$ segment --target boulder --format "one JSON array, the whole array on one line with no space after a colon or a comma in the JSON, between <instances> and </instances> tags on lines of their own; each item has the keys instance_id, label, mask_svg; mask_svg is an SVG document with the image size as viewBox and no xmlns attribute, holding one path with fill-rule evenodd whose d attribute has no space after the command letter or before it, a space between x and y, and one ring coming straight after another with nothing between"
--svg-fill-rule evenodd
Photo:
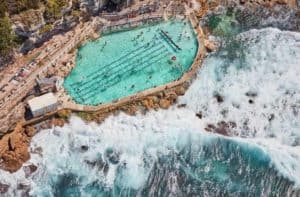
<instances>
[{"instance_id":1,"label":"boulder","mask_svg":"<svg viewBox=\"0 0 300 197\"><path fill-rule=\"evenodd\" d=\"M25 132L28 137L33 137L36 133L36 129L35 128L31 126L27 126L25 129Z\"/></svg>"},{"instance_id":2,"label":"boulder","mask_svg":"<svg viewBox=\"0 0 300 197\"><path fill-rule=\"evenodd\" d=\"M232 132L232 129L236 128L237 126L235 122L229 122L221 121L217 123L217 125L212 124L208 124L206 128L205 129L206 131L211 132L217 133L225 136L229 136Z\"/></svg>"},{"instance_id":3,"label":"boulder","mask_svg":"<svg viewBox=\"0 0 300 197\"><path fill-rule=\"evenodd\" d=\"M179 87L176 87L175 92L178 96L181 96L185 94L185 88L181 86L177 86Z\"/></svg>"},{"instance_id":4,"label":"boulder","mask_svg":"<svg viewBox=\"0 0 300 197\"><path fill-rule=\"evenodd\" d=\"M169 100L165 99L161 99L159 103L159 106L163 109L168 109L170 107L171 103Z\"/></svg>"},{"instance_id":5,"label":"boulder","mask_svg":"<svg viewBox=\"0 0 300 197\"><path fill-rule=\"evenodd\" d=\"M216 46L218 45L213 42L208 40L204 40L204 45L208 52L212 52L216 51L218 47Z\"/></svg>"},{"instance_id":6,"label":"boulder","mask_svg":"<svg viewBox=\"0 0 300 197\"><path fill-rule=\"evenodd\" d=\"M28 160L30 157L28 150L29 141L30 139L25 133L21 123L19 123L13 132L9 134L4 136L0 141L0 168L4 170L6 170L10 172L14 172L21 168L24 162Z\"/></svg>"}]
</instances>

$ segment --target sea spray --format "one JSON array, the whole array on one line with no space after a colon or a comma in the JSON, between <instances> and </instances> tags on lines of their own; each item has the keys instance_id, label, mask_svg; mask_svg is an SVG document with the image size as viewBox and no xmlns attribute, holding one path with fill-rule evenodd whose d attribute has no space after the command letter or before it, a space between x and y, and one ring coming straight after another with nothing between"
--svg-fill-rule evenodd
<instances>
[{"instance_id":1,"label":"sea spray","mask_svg":"<svg viewBox=\"0 0 300 197\"><path fill-rule=\"evenodd\" d=\"M196 79L186 94L179 99L179 104L187 104L186 108L173 107L168 110L151 111L145 115L139 114L133 117L123 114L109 117L103 124L85 123L77 117L72 117L70 123L61 128L57 127L42 131L35 136L31 144L31 159L27 164L32 163L38 166L38 170L27 179L22 169L11 175L1 171L1 182L10 184L9 193L20 195L26 191L17 188L18 183L30 183L30 194L34 196L170 196L183 195L196 196L200 194L204 196L300 196L299 119L299 74L300 34L268 28L261 30L252 30L238 35L235 40L242 45L243 57L237 52L232 53L233 47L226 47L207 58ZM234 122L236 127L230 129L228 134L236 137L229 138L205 132L208 124L216 126L221 121ZM235 57L227 59L229 51Z\"/></svg>"},{"instance_id":2,"label":"sea spray","mask_svg":"<svg viewBox=\"0 0 300 197\"><path fill-rule=\"evenodd\" d=\"M300 106L300 82L298 78L300 71L299 63L300 59L300 34L294 32L282 31L272 28L260 30L251 30L241 34L234 38L239 41L242 47L235 53L241 53L246 54L240 59L235 58L231 59L227 55L229 50L234 50L225 46L223 50L209 57L205 61L205 66L199 72L200 79L193 84L185 96L180 98L180 103L186 103L188 108L197 113L201 113L203 117L201 121L207 124L216 124L221 121L234 122L237 126L230 131L232 135L255 138L254 140L244 139L242 141L256 141L257 144L261 144L271 156L273 161L283 174L300 184L299 145L300 147L300 118L299 114ZM218 102L215 98L216 93L222 97L222 103Z\"/></svg>"}]
</instances>

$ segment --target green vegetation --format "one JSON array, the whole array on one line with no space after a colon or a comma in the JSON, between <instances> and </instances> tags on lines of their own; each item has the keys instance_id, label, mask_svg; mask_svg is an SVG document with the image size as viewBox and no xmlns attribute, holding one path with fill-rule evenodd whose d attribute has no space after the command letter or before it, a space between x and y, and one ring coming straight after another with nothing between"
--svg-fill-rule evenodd
<instances>
[{"instance_id":1,"label":"green vegetation","mask_svg":"<svg viewBox=\"0 0 300 197\"><path fill-rule=\"evenodd\" d=\"M46 17L48 19L55 19L55 20L59 19L62 15L61 16L61 11L64 6L66 6L67 2L67 0L48 0L46 4L45 18Z\"/></svg>"},{"instance_id":2,"label":"green vegetation","mask_svg":"<svg viewBox=\"0 0 300 197\"><path fill-rule=\"evenodd\" d=\"M0 55L3 56L9 55L13 48L18 42L20 44L24 41L19 38L15 37L11 28L12 24L10 20L10 16L13 15L22 13L31 9L38 9L42 6L45 6L45 11L44 15L46 19L50 23L51 23L58 19L62 16L61 12L62 8L67 5L67 0L0 0ZM42 33L50 32L52 28L52 24L47 24L39 31ZM75 13L73 14L79 15L79 13Z\"/></svg>"},{"instance_id":3,"label":"green vegetation","mask_svg":"<svg viewBox=\"0 0 300 197\"><path fill-rule=\"evenodd\" d=\"M3 17L6 12L10 14L17 14L23 11L30 9L38 9L41 3L41 0L0 0L0 17Z\"/></svg>"},{"instance_id":4,"label":"green vegetation","mask_svg":"<svg viewBox=\"0 0 300 197\"><path fill-rule=\"evenodd\" d=\"M6 1L2 0L0 0L0 18L1 18L5 17L6 13L7 11L8 13L8 7Z\"/></svg>"},{"instance_id":5,"label":"green vegetation","mask_svg":"<svg viewBox=\"0 0 300 197\"><path fill-rule=\"evenodd\" d=\"M46 24L42 29L41 27L40 32L41 34L49 32L52 30L52 25L51 24Z\"/></svg>"},{"instance_id":6,"label":"green vegetation","mask_svg":"<svg viewBox=\"0 0 300 197\"><path fill-rule=\"evenodd\" d=\"M93 115L91 113L87 112L79 112L77 113L76 113L78 117L79 117L84 120L88 121L89 120L93 120Z\"/></svg>"},{"instance_id":7,"label":"green vegetation","mask_svg":"<svg viewBox=\"0 0 300 197\"><path fill-rule=\"evenodd\" d=\"M70 110L64 109L59 111L58 111L57 115L60 119L61 118L65 120L68 120L70 117L72 113L72 111Z\"/></svg>"},{"instance_id":8,"label":"green vegetation","mask_svg":"<svg viewBox=\"0 0 300 197\"><path fill-rule=\"evenodd\" d=\"M0 55L3 56L9 55L9 52L10 54L12 48L15 44L14 39L15 37L12 31L11 27L11 23L10 19L6 16L2 18L0 18Z\"/></svg>"}]
</instances>

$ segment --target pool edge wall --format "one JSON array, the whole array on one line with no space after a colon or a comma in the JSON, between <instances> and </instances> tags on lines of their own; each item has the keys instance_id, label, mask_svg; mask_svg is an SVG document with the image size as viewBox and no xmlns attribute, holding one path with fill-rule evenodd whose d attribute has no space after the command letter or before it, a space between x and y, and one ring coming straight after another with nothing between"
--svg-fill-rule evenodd
<instances>
[{"instance_id":1,"label":"pool edge wall","mask_svg":"<svg viewBox=\"0 0 300 197\"><path fill-rule=\"evenodd\" d=\"M198 20L194 14L189 14L188 18L194 33L196 37L198 47L197 50L196 55L193 62L188 71L184 73L182 77L177 80L156 87L150 88L132 95L127 96L116 100L109 103L101 104L96 106L86 105L76 103L71 106L69 105L63 105L61 109L69 109L76 112L91 112L104 111L108 109L112 109L117 108L135 101L140 100L148 96L154 95L158 93L175 87L191 81L196 73L197 69L202 65L203 59L205 57L206 51L204 44L204 34L202 30L202 27L198 24Z\"/></svg>"}]
</instances>

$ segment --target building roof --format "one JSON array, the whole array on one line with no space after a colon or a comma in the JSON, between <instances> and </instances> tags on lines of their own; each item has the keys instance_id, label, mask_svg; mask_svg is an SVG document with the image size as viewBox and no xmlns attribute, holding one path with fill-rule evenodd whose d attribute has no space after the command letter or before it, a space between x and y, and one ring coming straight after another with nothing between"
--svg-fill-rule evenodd
<instances>
[{"instance_id":1,"label":"building roof","mask_svg":"<svg viewBox=\"0 0 300 197\"><path fill-rule=\"evenodd\" d=\"M56 97L55 97L53 93L48 93L41 96L37 97L36 97L28 101L28 103L32 112L33 111L39 110L48 106L55 104L57 104L57 102L58 102Z\"/></svg>"}]
</instances>

